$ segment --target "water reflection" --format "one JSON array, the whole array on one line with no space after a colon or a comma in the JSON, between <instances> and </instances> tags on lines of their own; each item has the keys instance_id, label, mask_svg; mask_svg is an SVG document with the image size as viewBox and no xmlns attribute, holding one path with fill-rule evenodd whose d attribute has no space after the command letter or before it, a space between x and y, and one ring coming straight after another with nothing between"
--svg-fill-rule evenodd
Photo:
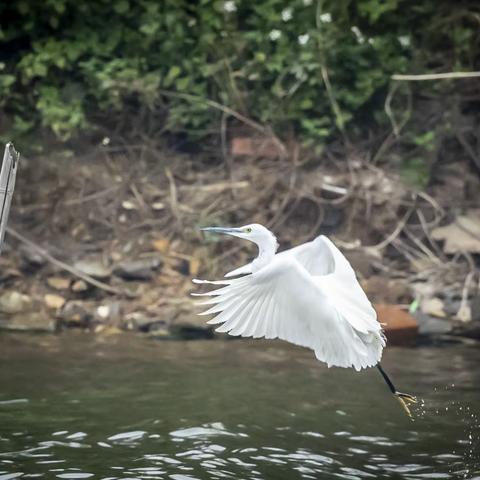
<instances>
[{"instance_id":1,"label":"water reflection","mask_svg":"<svg viewBox=\"0 0 480 480\"><path fill-rule=\"evenodd\" d=\"M479 426L478 417L480 394L478 390L480 353L476 349L458 346L441 349L388 350L384 362L403 389L416 392L425 401L417 407L415 423L408 420L374 371L357 374L346 370L325 368L316 363L309 352L280 343L218 342L158 343L132 337L101 341L81 336L42 339L41 347L35 337L0 337L0 480L19 478L108 479L238 479L399 478L403 479L468 478L479 476Z\"/></svg>"}]
</instances>

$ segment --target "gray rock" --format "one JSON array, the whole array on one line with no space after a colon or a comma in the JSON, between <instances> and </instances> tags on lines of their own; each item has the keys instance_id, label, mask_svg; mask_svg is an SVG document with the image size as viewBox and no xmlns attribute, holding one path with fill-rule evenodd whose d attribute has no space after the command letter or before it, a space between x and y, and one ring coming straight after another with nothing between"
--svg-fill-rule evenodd
<instances>
[{"instance_id":1,"label":"gray rock","mask_svg":"<svg viewBox=\"0 0 480 480\"><path fill-rule=\"evenodd\" d=\"M45 265L46 261L44 257L34 250L24 245L22 245L19 250L21 255L21 268L27 270L35 270Z\"/></svg>"},{"instance_id":2,"label":"gray rock","mask_svg":"<svg viewBox=\"0 0 480 480\"><path fill-rule=\"evenodd\" d=\"M90 322L93 317L91 313L91 309L84 302L76 301L69 301L65 303L58 316L60 320L65 324L69 326L78 327L86 327Z\"/></svg>"},{"instance_id":3,"label":"gray rock","mask_svg":"<svg viewBox=\"0 0 480 480\"><path fill-rule=\"evenodd\" d=\"M471 313L471 317L472 321L476 322L480 322L480 295L479 295L477 296L476 296L470 300Z\"/></svg>"},{"instance_id":4,"label":"gray rock","mask_svg":"<svg viewBox=\"0 0 480 480\"><path fill-rule=\"evenodd\" d=\"M148 258L121 262L116 265L113 271L114 274L126 280L148 280L152 279L156 272L161 268L162 264L161 260L157 258Z\"/></svg>"},{"instance_id":5,"label":"gray rock","mask_svg":"<svg viewBox=\"0 0 480 480\"><path fill-rule=\"evenodd\" d=\"M3 293L0 297L0 312L8 314L13 314L30 311L34 308L32 298L29 296L13 290L11 290Z\"/></svg>"},{"instance_id":6,"label":"gray rock","mask_svg":"<svg viewBox=\"0 0 480 480\"><path fill-rule=\"evenodd\" d=\"M133 312L125 316L124 323L125 328L129 330L137 330L148 331L150 325L156 321L142 312Z\"/></svg>"},{"instance_id":7,"label":"gray rock","mask_svg":"<svg viewBox=\"0 0 480 480\"><path fill-rule=\"evenodd\" d=\"M457 313L461 305L461 300L459 299L446 298L444 301L444 309L447 316L455 316Z\"/></svg>"},{"instance_id":8,"label":"gray rock","mask_svg":"<svg viewBox=\"0 0 480 480\"><path fill-rule=\"evenodd\" d=\"M100 279L106 279L110 277L111 273L111 269L104 265L100 260L90 259L83 259L76 262L73 267L79 270L83 273L95 278Z\"/></svg>"},{"instance_id":9,"label":"gray rock","mask_svg":"<svg viewBox=\"0 0 480 480\"><path fill-rule=\"evenodd\" d=\"M8 317L0 318L0 329L12 331L46 332L51 333L57 331L57 320L44 310L40 310L33 312L16 314Z\"/></svg>"},{"instance_id":10,"label":"gray rock","mask_svg":"<svg viewBox=\"0 0 480 480\"><path fill-rule=\"evenodd\" d=\"M419 335L441 335L449 333L453 330L453 326L451 321L446 319L436 318L426 314L419 311L414 315L419 325Z\"/></svg>"}]
</instances>

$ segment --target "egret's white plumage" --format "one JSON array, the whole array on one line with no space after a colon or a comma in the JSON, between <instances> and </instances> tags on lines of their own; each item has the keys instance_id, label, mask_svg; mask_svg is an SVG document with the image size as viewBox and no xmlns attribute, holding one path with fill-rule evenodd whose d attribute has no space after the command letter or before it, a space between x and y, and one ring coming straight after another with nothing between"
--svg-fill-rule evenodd
<instances>
[{"instance_id":1,"label":"egret's white plumage","mask_svg":"<svg viewBox=\"0 0 480 480\"><path fill-rule=\"evenodd\" d=\"M221 324L216 331L247 337L279 338L314 350L316 357L330 366L353 367L357 370L375 365L380 361L385 341L381 326L377 320L375 311L361 287L349 262L331 241L326 236L319 236L315 240L276 254L278 244L274 235L262 225L254 224L239 228L226 228L212 227L207 230L228 234L253 241L259 248L259 255L253 262L228 273L225 277L244 276L213 282L198 279L193 282L213 284L221 287L205 293L195 295L210 297L200 303L212 306L202 315L215 314L209 324Z\"/></svg>"}]
</instances>

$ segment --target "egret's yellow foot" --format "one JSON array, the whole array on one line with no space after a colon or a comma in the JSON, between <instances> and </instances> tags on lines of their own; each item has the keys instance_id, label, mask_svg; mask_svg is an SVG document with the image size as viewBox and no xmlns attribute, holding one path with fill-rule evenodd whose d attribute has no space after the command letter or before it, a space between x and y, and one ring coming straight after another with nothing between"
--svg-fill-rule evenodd
<instances>
[{"instance_id":1,"label":"egret's yellow foot","mask_svg":"<svg viewBox=\"0 0 480 480\"><path fill-rule=\"evenodd\" d=\"M409 404L413 404L417 403L417 401L416 397L409 394L407 394L399 392L395 392L394 394L397 399L406 413L412 419L412 415L409 406Z\"/></svg>"}]
</instances>

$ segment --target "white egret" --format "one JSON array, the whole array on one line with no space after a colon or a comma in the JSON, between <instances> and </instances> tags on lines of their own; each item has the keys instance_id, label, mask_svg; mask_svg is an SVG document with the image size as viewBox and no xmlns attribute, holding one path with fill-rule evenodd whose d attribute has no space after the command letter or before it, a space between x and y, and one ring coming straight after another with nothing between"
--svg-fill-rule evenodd
<instances>
[{"instance_id":1,"label":"white egret","mask_svg":"<svg viewBox=\"0 0 480 480\"><path fill-rule=\"evenodd\" d=\"M321 235L314 240L277 254L278 243L273 233L260 224L251 224L238 228L208 227L204 231L230 235L251 241L258 246L259 254L252 262L226 274L227 280L213 281L193 279L194 283L220 285L217 289L204 293L197 293L192 295L213 297L199 303L213 306L199 315L215 314L208 324L222 324L215 330L238 336L273 339L278 338L313 350L317 359L330 366L353 367L358 371L364 368L376 366L390 389L410 417L409 403L415 403L415 397L397 391L392 382L382 368L380 362L386 340L374 309L361 287L349 262L333 243L325 236Z\"/></svg>"}]
</instances>

